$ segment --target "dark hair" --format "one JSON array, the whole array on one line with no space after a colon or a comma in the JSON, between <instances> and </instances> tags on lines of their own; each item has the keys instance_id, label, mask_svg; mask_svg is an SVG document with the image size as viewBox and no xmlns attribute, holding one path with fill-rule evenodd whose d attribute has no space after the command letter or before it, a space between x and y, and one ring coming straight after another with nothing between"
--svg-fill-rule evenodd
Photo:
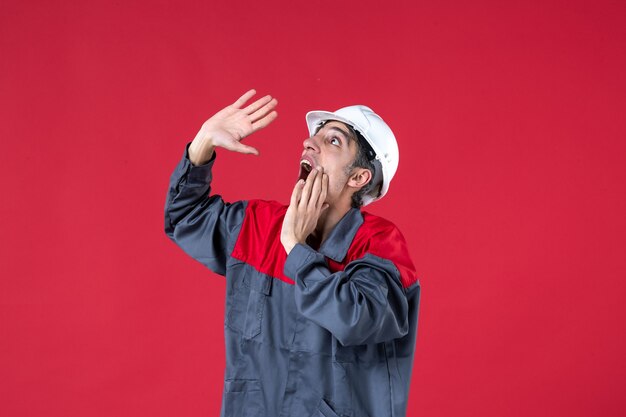
<instances>
[{"instance_id":1,"label":"dark hair","mask_svg":"<svg viewBox=\"0 0 626 417\"><path fill-rule=\"evenodd\" d=\"M370 158L371 150L366 141L359 132L348 126L351 132L355 134L355 142L357 146L357 153L354 161L347 169L347 173L348 175L353 168L361 168L368 169L371 173L371 178L369 182L352 195L352 207L359 208L363 206L363 197L370 195L373 197L379 196L382 185L382 181L377 181L375 184L376 172L375 167Z\"/></svg>"}]
</instances>

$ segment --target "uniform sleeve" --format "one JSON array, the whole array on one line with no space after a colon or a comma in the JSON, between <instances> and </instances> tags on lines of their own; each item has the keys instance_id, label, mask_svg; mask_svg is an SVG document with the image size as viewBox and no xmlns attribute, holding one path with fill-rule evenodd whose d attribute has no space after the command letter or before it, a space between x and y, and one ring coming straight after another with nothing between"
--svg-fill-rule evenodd
<instances>
[{"instance_id":1,"label":"uniform sleeve","mask_svg":"<svg viewBox=\"0 0 626 417\"><path fill-rule=\"evenodd\" d=\"M188 143L183 157L171 175L165 206L165 233L171 239L189 255L206 266L217 274L224 275L229 254L232 249L232 243L242 224L245 211L246 202L227 203L218 195L210 196L212 175L212 168L215 161L215 153L210 161L200 166L193 166L188 157Z\"/></svg>"},{"instance_id":2,"label":"uniform sleeve","mask_svg":"<svg viewBox=\"0 0 626 417\"><path fill-rule=\"evenodd\" d=\"M409 307L406 295L400 279L400 273L391 261L371 254L366 255L348 264L344 270L333 273L328 268L324 256L305 245L297 244L288 255L285 265L285 274L296 281L295 299L297 307L304 316L331 332L343 346L377 343L401 337L407 334L409 329L408 316Z\"/></svg>"}]
</instances>

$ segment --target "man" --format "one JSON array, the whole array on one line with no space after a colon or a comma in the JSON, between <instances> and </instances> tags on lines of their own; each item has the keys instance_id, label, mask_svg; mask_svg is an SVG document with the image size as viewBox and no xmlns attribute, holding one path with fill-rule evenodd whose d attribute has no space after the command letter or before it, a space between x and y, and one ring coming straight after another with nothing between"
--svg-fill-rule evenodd
<instances>
[{"instance_id":1,"label":"man","mask_svg":"<svg viewBox=\"0 0 626 417\"><path fill-rule=\"evenodd\" d=\"M259 154L240 140L269 124L277 117L275 99L267 96L245 106L255 93L252 89L204 123L172 175L165 210L165 231L184 251L227 280L225 323L226 361L222 416L286 417L291 416L404 416L406 409L416 333L420 287L402 235L391 222L361 211L360 206L379 199L386 193L398 164L398 150L394 135L382 119L365 106L351 106L332 112L311 112L306 115L311 136L305 140L300 163L300 177L293 190L289 207L275 202L255 200L226 203L217 195L209 195L216 147L243 153Z\"/></svg>"}]
</instances>

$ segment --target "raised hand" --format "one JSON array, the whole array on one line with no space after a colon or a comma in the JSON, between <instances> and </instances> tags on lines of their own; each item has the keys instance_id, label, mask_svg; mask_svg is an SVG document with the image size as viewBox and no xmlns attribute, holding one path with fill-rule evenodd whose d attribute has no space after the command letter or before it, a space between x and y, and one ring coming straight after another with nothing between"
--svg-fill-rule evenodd
<instances>
[{"instance_id":1,"label":"raised hand","mask_svg":"<svg viewBox=\"0 0 626 417\"><path fill-rule=\"evenodd\" d=\"M277 112L274 110L277 104L277 100L269 95L263 97L244 107L247 101L255 95L256 91L252 88L232 104L221 110L205 122L189 147L189 158L194 165L200 165L208 161L212 156L215 147L221 147L236 152L259 155L257 149L240 142L243 138L269 125L277 116Z\"/></svg>"}]
</instances>

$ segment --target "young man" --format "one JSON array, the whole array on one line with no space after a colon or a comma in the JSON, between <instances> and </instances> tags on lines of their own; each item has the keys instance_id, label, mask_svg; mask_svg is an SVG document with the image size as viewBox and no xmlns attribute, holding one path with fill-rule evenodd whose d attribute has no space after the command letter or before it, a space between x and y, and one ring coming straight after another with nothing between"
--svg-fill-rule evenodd
<instances>
[{"instance_id":1,"label":"young man","mask_svg":"<svg viewBox=\"0 0 626 417\"><path fill-rule=\"evenodd\" d=\"M360 207L384 196L398 165L398 150L394 135L382 119L365 106L349 106L333 113L319 111L306 114L311 136L305 140L300 162L300 178L294 188L288 207L276 202L255 200L226 203L217 195L209 195L216 147L244 153L259 154L240 140L274 121L277 101L269 96L244 106L255 93L252 89L204 123L172 175L165 208L165 228L167 235L192 257L227 279L225 323L226 361L222 416L271 417L286 416L404 416L406 409L416 334L420 287L402 235L391 222L361 211Z\"/></svg>"}]
</instances>

